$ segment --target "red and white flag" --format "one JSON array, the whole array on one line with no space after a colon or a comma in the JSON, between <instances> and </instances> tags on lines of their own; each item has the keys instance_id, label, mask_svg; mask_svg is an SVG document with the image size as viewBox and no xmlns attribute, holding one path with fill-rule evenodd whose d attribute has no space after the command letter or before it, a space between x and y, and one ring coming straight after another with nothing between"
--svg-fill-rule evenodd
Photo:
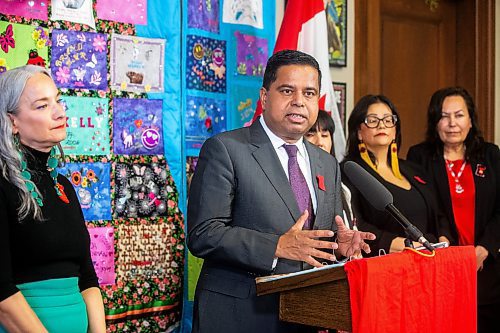
<instances>
[{"instance_id":1,"label":"red and white flag","mask_svg":"<svg viewBox=\"0 0 500 333\"><path fill-rule=\"evenodd\" d=\"M318 62L322 73L321 90L320 95L319 108L328 111L332 116L335 125L334 142L335 154L338 160L342 160L345 150L345 139L343 129L334 96L334 92L330 73L328 55L328 47L327 24L324 0L288 0L284 16L275 46L274 53L285 49L298 50L313 56ZM262 108L259 100L252 122L262 113Z\"/></svg>"}]
</instances>

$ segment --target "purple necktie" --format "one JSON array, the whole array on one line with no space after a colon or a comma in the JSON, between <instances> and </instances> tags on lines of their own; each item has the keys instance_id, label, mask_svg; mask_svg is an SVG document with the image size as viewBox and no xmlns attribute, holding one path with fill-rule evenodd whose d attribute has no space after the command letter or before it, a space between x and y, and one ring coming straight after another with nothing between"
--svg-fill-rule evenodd
<instances>
[{"instance_id":1,"label":"purple necktie","mask_svg":"<svg viewBox=\"0 0 500 333\"><path fill-rule=\"evenodd\" d=\"M303 174L300 169L297 158L297 154L298 150L297 146L293 145L283 145L289 157L288 161L288 165L289 181L291 185L293 191L301 214L307 209L309 214L308 218L304 225L303 229L311 229L312 225L311 221L313 216L312 202L308 186L305 178Z\"/></svg>"}]
</instances>

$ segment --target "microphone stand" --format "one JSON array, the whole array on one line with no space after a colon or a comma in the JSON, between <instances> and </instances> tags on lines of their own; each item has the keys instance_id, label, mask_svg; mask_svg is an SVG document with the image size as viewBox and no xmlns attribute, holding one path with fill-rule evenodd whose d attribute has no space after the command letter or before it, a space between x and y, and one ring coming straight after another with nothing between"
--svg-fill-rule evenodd
<instances>
[{"instance_id":1,"label":"microphone stand","mask_svg":"<svg viewBox=\"0 0 500 333\"><path fill-rule=\"evenodd\" d=\"M399 222L404 229L409 238L414 241L419 242L427 249L431 252L435 250L435 249L423 235L423 233L410 222L391 202L385 208L395 219L395 220Z\"/></svg>"}]
</instances>

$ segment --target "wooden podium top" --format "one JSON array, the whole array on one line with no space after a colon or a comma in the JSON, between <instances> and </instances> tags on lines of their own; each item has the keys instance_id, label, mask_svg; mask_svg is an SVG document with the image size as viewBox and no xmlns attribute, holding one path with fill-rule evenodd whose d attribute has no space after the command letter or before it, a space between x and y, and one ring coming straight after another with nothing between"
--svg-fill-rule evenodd
<instances>
[{"instance_id":1,"label":"wooden podium top","mask_svg":"<svg viewBox=\"0 0 500 333\"><path fill-rule=\"evenodd\" d=\"M320 268L315 268L294 273L278 275L273 275L256 278L256 290L258 296L273 293L303 288L315 285L327 283L334 281L347 279L343 264L330 265Z\"/></svg>"}]
</instances>

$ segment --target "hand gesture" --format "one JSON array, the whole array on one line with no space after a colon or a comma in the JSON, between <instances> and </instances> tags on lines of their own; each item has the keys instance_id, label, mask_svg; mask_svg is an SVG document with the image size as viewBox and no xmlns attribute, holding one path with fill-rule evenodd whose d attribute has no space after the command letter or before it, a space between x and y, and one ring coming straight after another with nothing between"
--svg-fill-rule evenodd
<instances>
[{"instance_id":1,"label":"hand gesture","mask_svg":"<svg viewBox=\"0 0 500 333\"><path fill-rule=\"evenodd\" d=\"M371 233L348 229L340 216L335 216L335 222L337 226L337 241L338 247L337 252L346 257L349 257L358 255L362 249L366 254L371 252L369 245L364 242L364 240L373 240L377 237Z\"/></svg>"},{"instance_id":2,"label":"hand gesture","mask_svg":"<svg viewBox=\"0 0 500 333\"><path fill-rule=\"evenodd\" d=\"M334 232L330 230L302 230L305 222L308 216L308 211L306 210L289 230L279 238L275 256L279 258L283 258L305 262L315 267L321 267L322 265L316 258L332 261L337 260L332 251L338 247L336 243L327 241L318 240L318 238L329 237L333 236ZM319 250L320 249L327 249L327 251Z\"/></svg>"}]
</instances>

